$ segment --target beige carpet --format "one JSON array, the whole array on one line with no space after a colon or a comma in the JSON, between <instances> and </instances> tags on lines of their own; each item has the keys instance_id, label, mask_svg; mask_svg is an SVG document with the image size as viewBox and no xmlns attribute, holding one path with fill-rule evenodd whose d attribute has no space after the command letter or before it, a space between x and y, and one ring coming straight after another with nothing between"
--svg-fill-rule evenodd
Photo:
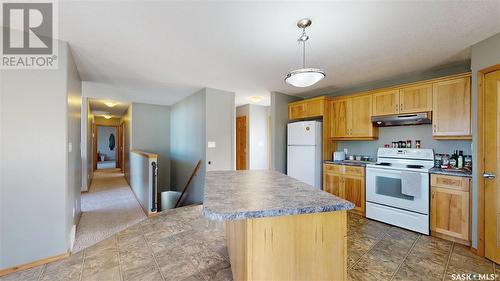
<instances>
[{"instance_id":1,"label":"beige carpet","mask_svg":"<svg viewBox=\"0 0 500 281\"><path fill-rule=\"evenodd\" d=\"M75 253L99 242L147 218L122 174L118 169L110 169L95 172L90 189L88 193L83 193L81 201L82 215L77 229L76 240L72 252Z\"/></svg>"}]
</instances>

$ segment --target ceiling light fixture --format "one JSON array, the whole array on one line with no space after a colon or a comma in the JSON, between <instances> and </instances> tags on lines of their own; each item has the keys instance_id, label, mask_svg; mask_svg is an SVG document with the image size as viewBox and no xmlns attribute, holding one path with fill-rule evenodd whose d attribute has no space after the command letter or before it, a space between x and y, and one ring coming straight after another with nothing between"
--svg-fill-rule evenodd
<instances>
[{"instance_id":1,"label":"ceiling light fixture","mask_svg":"<svg viewBox=\"0 0 500 281\"><path fill-rule=\"evenodd\" d=\"M262 97L258 96L253 96L249 97L249 100L254 103L259 103L262 99Z\"/></svg>"},{"instance_id":2,"label":"ceiling light fixture","mask_svg":"<svg viewBox=\"0 0 500 281\"><path fill-rule=\"evenodd\" d=\"M302 29L302 33L298 39L299 42L302 43L303 52L302 57L302 68L290 72L286 75L285 82L288 84L297 87L308 87L313 85L323 79L327 75L321 69L315 68L306 68L305 53L305 43L309 40L309 36L306 33L305 29L311 25L312 21L308 18L304 18L297 22L297 26Z\"/></svg>"},{"instance_id":3,"label":"ceiling light fixture","mask_svg":"<svg viewBox=\"0 0 500 281\"><path fill-rule=\"evenodd\" d=\"M105 105L112 108L113 107L117 105L117 103L109 102L104 102Z\"/></svg>"},{"instance_id":4,"label":"ceiling light fixture","mask_svg":"<svg viewBox=\"0 0 500 281\"><path fill-rule=\"evenodd\" d=\"M106 119L110 119L113 117L109 115L104 115L102 116Z\"/></svg>"}]
</instances>

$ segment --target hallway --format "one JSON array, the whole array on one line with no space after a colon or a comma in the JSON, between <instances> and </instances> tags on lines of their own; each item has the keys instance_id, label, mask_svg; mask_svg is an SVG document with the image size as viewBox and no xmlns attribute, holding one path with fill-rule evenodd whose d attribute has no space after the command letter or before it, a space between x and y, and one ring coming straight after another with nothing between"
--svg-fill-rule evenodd
<instances>
[{"instance_id":1,"label":"hallway","mask_svg":"<svg viewBox=\"0 0 500 281\"><path fill-rule=\"evenodd\" d=\"M145 219L145 215L123 175L118 169L106 169L108 170L95 171L91 186L88 193L82 193L81 202L82 215L77 229L76 240L72 250L73 253L78 252L103 240Z\"/></svg>"}]
</instances>

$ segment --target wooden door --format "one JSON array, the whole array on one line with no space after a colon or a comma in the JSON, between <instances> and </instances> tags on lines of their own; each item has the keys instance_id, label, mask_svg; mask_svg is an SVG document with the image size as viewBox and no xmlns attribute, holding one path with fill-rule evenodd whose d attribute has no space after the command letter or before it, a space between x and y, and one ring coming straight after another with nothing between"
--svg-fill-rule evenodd
<instances>
[{"instance_id":1,"label":"wooden door","mask_svg":"<svg viewBox=\"0 0 500 281\"><path fill-rule=\"evenodd\" d=\"M247 170L247 116L241 116L236 118L236 170Z\"/></svg>"},{"instance_id":2,"label":"wooden door","mask_svg":"<svg viewBox=\"0 0 500 281\"><path fill-rule=\"evenodd\" d=\"M324 173L323 176L323 189L324 191L336 196L341 197L342 197L341 190L341 176L340 174L328 173Z\"/></svg>"},{"instance_id":3,"label":"wooden door","mask_svg":"<svg viewBox=\"0 0 500 281\"><path fill-rule=\"evenodd\" d=\"M497 176L494 178L485 178L484 194L485 234L485 256L500 265L500 191L499 187L500 171L499 166L500 148L499 150L500 140L498 134L500 127L499 102L498 95L500 95L500 71L496 71L485 75L484 84L484 150L484 173L490 173Z\"/></svg>"},{"instance_id":4,"label":"wooden door","mask_svg":"<svg viewBox=\"0 0 500 281\"><path fill-rule=\"evenodd\" d=\"M399 90L395 89L397 90L392 90L379 92L373 94L373 112L372 112L374 116L386 115L390 115L399 113Z\"/></svg>"},{"instance_id":5,"label":"wooden door","mask_svg":"<svg viewBox=\"0 0 500 281\"><path fill-rule=\"evenodd\" d=\"M349 175L342 175L343 189L343 198L355 204L355 208L352 210L362 215L363 215L365 211L365 182L364 177L361 177Z\"/></svg>"},{"instance_id":6,"label":"wooden door","mask_svg":"<svg viewBox=\"0 0 500 281\"><path fill-rule=\"evenodd\" d=\"M350 99L346 99L344 100L336 100L331 102L331 112L332 116L331 129L331 137L335 137L340 138L349 136L349 126L350 128L348 113L350 110Z\"/></svg>"},{"instance_id":7,"label":"wooden door","mask_svg":"<svg viewBox=\"0 0 500 281\"><path fill-rule=\"evenodd\" d=\"M456 189L444 188L432 186L431 191L430 228L432 232L439 234L443 234L447 236L460 239L456 242L468 243L469 239L469 192Z\"/></svg>"},{"instance_id":8,"label":"wooden door","mask_svg":"<svg viewBox=\"0 0 500 281\"><path fill-rule=\"evenodd\" d=\"M432 84L425 84L416 86L404 88L400 90L399 99L399 113L410 113L425 112L432 111L432 92L433 88Z\"/></svg>"},{"instance_id":9,"label":"wooden door","mask_svg":"<svg viewBox=\"0 0 500 281\"><path fill-rule=\"evenodd\" d=\"M348 115L349 119L348 124L350 125L349 132L350 137L373 137L373 126L371 121L372 109L372 95L365 95L367 96L362 96L351 98L351 109Z\"/></svg>"},{"instance_id":10,"label":"wooden door","mask_svg":"<svg viewBox=\"0 0 500 281\"><path fill-rule=\"evenodd\" d=\"M438 82L433 84L433 137L438 138L442 137L447 138L471 138L471 102L470 81L470 77L465 77L446 81Z\"/></svg>"}]
</instances>

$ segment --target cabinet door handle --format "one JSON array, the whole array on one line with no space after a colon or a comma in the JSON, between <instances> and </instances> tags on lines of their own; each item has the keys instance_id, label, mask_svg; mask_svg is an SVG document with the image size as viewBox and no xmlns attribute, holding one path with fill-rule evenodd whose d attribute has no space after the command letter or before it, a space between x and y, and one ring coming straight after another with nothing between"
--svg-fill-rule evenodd
<instances>
[{"instance_id":1,"label":"cabinet door handle","mask_svg":"<svg viewBox=\"0 0 500 281\"><path fill-rule=\"evenodd\" d=\"M433 124L433 132L436 132L436 124Z\"/></svg>"},{"instance_id":2,"label":"cabinet door handle","mask_svg":"<svg viewBox=\"0 0 500 281\"><path fill-rule=\"evenodd\" d=\"M404 107L403 108L403 104L400 104L400 110L402 111Z\"/></svg>"}]
</instances>

